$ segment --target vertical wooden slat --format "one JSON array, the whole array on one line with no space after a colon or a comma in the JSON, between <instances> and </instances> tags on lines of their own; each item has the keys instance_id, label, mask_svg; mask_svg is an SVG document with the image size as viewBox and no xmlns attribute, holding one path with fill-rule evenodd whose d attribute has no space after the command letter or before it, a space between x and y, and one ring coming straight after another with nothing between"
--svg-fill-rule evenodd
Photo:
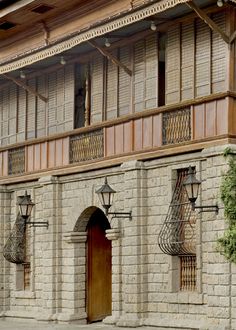
<instances>
[{"instance_id":1,"label":"vertical wooden slat","mask_svg":"<svg viewBox=\"0 0 236 330\"><path fill-rule=\"evenodd\" d=\"M205 105L203 104L199 104L201 105L195 105L193 111L193 120L194 124L193 131L193 139L201 139L205 137L205 125L206 127L205 120Z\"/></svg>"},{"instance_id":2,"label":"vertical wooden slat","mask_svg":"<svg viewBox=\"0 0 236 330\"><path fill-rule=\"evenodd\" d=\"M119 116L125 115L130 113L131 111L131 77L123 70L119 68L118 73L118 108ZM121 62L128 67L130 67L131 63L131 50L129 46L120 49L119 57Z\"/></svg>"},{"instance_id":3,"label":"vertical wooden slat","mask_svg":"<svg viewBox=\"0 0 236 330\"><path fill-rule=\"evenodd\" d=\"M206 118L206 137L211 137L216 135L216 101L212 101L205 104Z\"/></svg>"},{"instance_id":4,"label":"vertical wooden slat","mask_svg":"<svg viewBox=\"0 0 236 330\"><path fill-rule=\"evenodd\" d=\"M182 100L193 99L194 97L194 64L195 44L194 46L195 40L194 36L195 32L194 29L194 25L193 23L189 23L187 24L183 24L182 26L181 47L182 47L181 52L182 58L181 63L182 67L181 74L181 98Z\"/></svg>"},{"instance_id":5,"label":"vertical wooden slat","mask_svg":"<svg viewBox=\"0 0 236 330\"><path fill-rule=\"evenodd\" d=\"M9 143L16 143L16 136L17 112L17 95L18 97L17 91L17 87L15 84L11 84L9 87Z\"/></svg>"},{"instance_id":6,"label":"vertical wooden slat","mask_svg":"<svg viewBox=\"0 0 236 330\"><path fill-rule=\"evenodd\" d=\"M2 154L2 160L3 172L2 170L3 176L7 176L8 174L8 151L4 151Z\"/></svg>"},{"instance_id":7,"label":"vertical wooden slat","mask_svg":"<svg viewBox=\"0 0 236 330\"><path fill-rule=\"evenodd\" d=\"M103 57L99 55L94 59L93 60L91 67L91 87L92 85L91 92L91 124L98 122L101 122L103 117L103 110L104 106L103 101L104 79L103 74L104 68Z\"/></svg>"},{"instance_id":8,"label":"vertical wooden slat","mask_svg":"<svg viewBox=\"0 0 236 330\"><path fill-rule=\"evenodd\" d=\"M31 172L34 171L35 167L34 166L35 162L34 151L34 145L30 145L32 146L27 146L26 149L26 170L27 172Z\"/></svg>"},{"instance_id":9,"label":"vertical wooden slat","mask_svg":"<svg viewBox=\"0 0 236 330\"><path fill-rule=\"evenodd\" d=\"M69 137L65 137L67 138L63 138L63 160L62 164L64 165L68 165L69 163Z\"/></svg>"},{"instance_id":10,"label":"vertical wooden slat","mask_svg":"<svg viewBox=\"0 0 236 330\"><path fill-rule=\"evenodd\" d=\"M153 131L153 127L152 116L144 118L143 119L143 125L142 129L143 133L143 148L151 148L152 146Z\"/></svg>"},{"instance_id":11,"label":"vertical wooden slat","mask_svg":"<svg viewBox=\"0 0 236 330\"><path fill-rule=\"evenodd\" d=\"M167 33L166 59L166 104L175 103L180 102L180 27L176 26L175 28L171 28Z\"/></svg>"},{"instance_id":12,"label":"vertical wooden slat","mask_svg":"<svg viewBox=\"0 0 236 330\"><path fill-rule=\"evenodd\" d=\"M133 151L133 123L131 120L130 122L124 123L124 152L128 153L129 152Z\"/></svg>"},{"instance_id":13,"label":"vertical wooden slat","mask_svg":"<svg viewBox=\"0 0 236 330\"><path fill-rule=\"evenodd\" d=\"M115 149L114 132L114 126L106 128L105 129L105 156L111 156L115 154Z\"/></svg>"},{"instance_id":14,"label":"vertical wooden slat","mask_svg":"<svg viewBox=\"0 0 236 330\"><path fill-rule=\"evenodd\" d=\"M124 152L124 125L122 124L115 126L115 153L116 155L120 154Z\"/></svg>"},{"instance_id":15,"label":"vertical wooden slat","mask_svg":"<svg viewBox=\"0 0 236 330\"><path fill-rule=\"evenodd\" d=\"M160 147L162 144L162 114L158 114L158 115L153 116L153 146L156 147Z\"/></svg>"},{"instance_id":16,"label":"vertical wooden slat","mask_svg":"<svg viewBox=\"0 0 236 330\"><path fill-rule=\"evenodd\" d=\"M64 66L63 68L57 71L56 84L56 91L57 89L56 97L56 101L57 107L56 112L56 116L57 132L59 133L64 131L64 115L65 111L64 100L65 96L64 81L65 76L64 71Z\"/></svg>"},{"instance_id":17,"label":"vertical wooden slat","mask_svg":"<svg viewBox=\"0 0 236 330\"><path fill-rule=\"evenodd\" d=\"M42 144L35 144L34 147L34 170L37 171L41 169L41 150L40 145Z\"/></svg>"},{"instance_id":18,"label":"vertical wooden slat","mask_svg":"<svg viewBox=\"0 0 236 330\"><path fill-rule=\"evenodd\" d=\"M63 148L62 139L57 139L55 142L55 153L56 151L55 158L55 165L58 166L62 166L63 160Z\"/></svg>"},{"instance_id":19,"label":"vertical wooden slat","mask_svg":"<svg viewBox=\"0 0 236 330\"><path fill-rule=\"evenodd\" d=\"M48 168L51 168L55 166L56 160L56 153L55 140L53 141L48 142Z\"/></svg>"},{"instance_id":20,"label":"vertical wooden slat","mask_svg":"<svg viewBox=\"0 0 236 330\"><path fill-rule=\"evenodd\" d=\"M196 79L195 84L196 96L203 96L211 94L211 33L210 29L206 23L199 19L198 19L196 23Z\"/></svg>"},{"instance_id":21,"label":"vertical wooden slat","mask_svg":"<svg viewBox=\"0 0 236 330\"><path fill-rule=\"evenodd\" d=\"M40 151L41 165L41 169L45 169L48 168L48 151L47 153L48 147L48 143L46 142L40 144Z\"/></svg>"},{"instance_id":22,"label":"vertical wooden slat","mask_svg":"<svg viewBox=\"0 0 236 330\"><path fill-rule=\"evenodd\" d=\"M226 89L226 67L227 49L227 45L224 41L220 36L219 34L213 31L212 36L212 92L215 93L220 92ZM220 27L222 31L226 31L226 13L217 13L219 14L215 14L212 18L216 24Z\"/></svg>"},{"instance_id":23,"label":"vertical wooden slat","mask_svg":"<svg viewBox=\"0 0 236 330\"><path fill-rule=\"evenodd\" d=\"M217 100L216 103L216 110L217 122L217 126L216 131L217 135L226 134L227 134L228 130L228 111L229 111L226 100L224 99L220 100Z\"/></svg>"},{"instance_id":24,"label":"vertical wooden slat","mask_svg":"<svg viewBox=\"0 0 236 330\"><path fill-rule=\"evenodd\" d=\"M134 120L134 150L137 151L142 149L143 145L143 132L142 119L138 119Z\"/></svg>"}]
</instances>

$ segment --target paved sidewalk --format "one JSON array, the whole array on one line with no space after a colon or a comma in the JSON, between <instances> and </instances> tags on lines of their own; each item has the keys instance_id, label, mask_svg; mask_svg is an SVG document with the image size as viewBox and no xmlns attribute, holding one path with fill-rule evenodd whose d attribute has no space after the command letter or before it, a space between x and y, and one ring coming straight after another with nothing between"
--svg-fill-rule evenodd
<instances>
[{"instance_id":1,"label":"paved sidewalk","mask_svg":"<svg viewBox=\"0 0 236 330\"><path fill-rule=\"evenodd\" d=\"M18 321L14 320L1 320L0 318L0 330L55 330L128 330L132 329L137 330L156 330L154 329L162 330L159 328L152 327L124 328L125 327L120 328L110 325L106 325L100 322L87 325L83 325L69 324L66 325L62 324L55 324L41 323L34 321L30 321L26 322L21 320Z\"/></svg>"}]
</instances>

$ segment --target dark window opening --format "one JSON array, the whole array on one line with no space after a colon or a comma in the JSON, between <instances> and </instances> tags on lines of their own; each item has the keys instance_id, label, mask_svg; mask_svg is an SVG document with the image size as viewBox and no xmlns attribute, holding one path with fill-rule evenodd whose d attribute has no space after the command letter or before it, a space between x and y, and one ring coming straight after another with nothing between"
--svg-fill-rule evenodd
<instances>
[{"instance_id":1,"label":"dark window opening","mask_svg":"<svg viewBox=\"0 0 236 330\"><path fill-rule=\"evenodd\" d=\"M166 34L160 34L159 37L159 45L158 64L158 106L162 106L165 105L165 75L166 65L165 61L166 45Z\"/></svg>"},{"instance_id":2,"label":"dark window opening","mask_svg":"<svg viewBox=\"0 0 236 330\"><path fill-rule=\"evenodd\" d=\"M46 5L40 5L36 7L31 10L31 11L39 14L43 14L53 9L54 7Z\"/></svg>"},{"instance_id":3,"label":"dark window opening","mask_svg":"<svg viewBox=\"0 0 236 330\"><path fill-rule=\"evenodd\" d=\"M74 124L74 128L80 128L85 126L85 113L86 109L85 109L86 89L86 74L87 76L86 70L86 66L81 65L77 65L75 69L75 103Z\"/></svg>"}]
</instances>

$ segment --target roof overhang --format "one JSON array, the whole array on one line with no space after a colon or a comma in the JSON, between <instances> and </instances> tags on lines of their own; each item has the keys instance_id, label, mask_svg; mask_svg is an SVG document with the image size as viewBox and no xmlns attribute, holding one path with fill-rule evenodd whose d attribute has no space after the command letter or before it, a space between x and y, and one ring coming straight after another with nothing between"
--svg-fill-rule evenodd
<instances>
[{"instance_id":1,"label":"roof overhang","mask_svg":"<svg viewBox=\"0 0 236 330\"><path fill-rule=\"evenodd\" d=\"M78 31L77 35L68 36L66 39L57 41L52 45L36 49L33 49L29 52L13 59L7 63L0 64L0 74L2 74L20 69L46 59L65 52L89 40L100 37L112 32L129 26L140 21L144 20L149 17L166 11L177 6L189 2L189 0L160 0L153 2L149 1L144 5L135 11L131 11L119 14L119 17L115 18L109 18L109 21L104 22L100 22L95 25L87 27L85 31ZM212 4L213 1L209 0L195 0L195 2L201 6L205 4ZM186 7L186 13L190 13L187 5ZM235 4L236 0L228 0Z\"/></svg>"}]
</instances>

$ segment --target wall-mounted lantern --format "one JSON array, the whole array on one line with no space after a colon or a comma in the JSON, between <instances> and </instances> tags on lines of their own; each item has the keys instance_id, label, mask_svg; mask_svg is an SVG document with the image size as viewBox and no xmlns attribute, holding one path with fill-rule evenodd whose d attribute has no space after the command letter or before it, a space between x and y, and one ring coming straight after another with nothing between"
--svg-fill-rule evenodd
<instances>
[{"instance_id":1,"label":"wall-mounted lantern","mask_svg":"<svg viewBox=\"0 0 236 330\"><path fill-rule=\"evenodd\" d=\"M188 174L186 178L183 183L184 186L186 190L188 197L189 200L192 206L192 210L199 209L200 209L200 212L215 212L217 215L218 213L219 208L217 204L215 205L207 206L209 205L203 206L196 206L195 203L198 197L199 189L201 182L196 178L194 168L190 166L189 167Z\"/></svg>"},{"instance_id":2,"label":"wall-mounted lantern","mask_svg":"<svg viewBox=\"0 0 236 330\"><path fill-rule=\"evenodd\" d=\"M105 210L106 217L108 215L112 215L112 218L129 218L130 220L132 219L131 212L109 212L110 207L112 206L114 194L117 192L109 186L107 179L107 177L105 177L105 181L104 183L96 192L102 205Z\"/></svg>"},{"instance_id":3,"label":"wall-mounted lantern","mask_svg":"<svg viewBox=\"0 0 236 330\"><path fill-rule=\"evenodd\" d=\"M23 196L18 197L18 203L21 217L25 219L25 224L28 225L28 224L34 227L47 227L47 229L49 225L48 221L37 222L33 221L34 222L28 221L28 220L31 214L32 210L35 205L32 201L31 198L31 196L27 194L27 191L25 191L25 195Z\"/></svg>"}]
</instances>

